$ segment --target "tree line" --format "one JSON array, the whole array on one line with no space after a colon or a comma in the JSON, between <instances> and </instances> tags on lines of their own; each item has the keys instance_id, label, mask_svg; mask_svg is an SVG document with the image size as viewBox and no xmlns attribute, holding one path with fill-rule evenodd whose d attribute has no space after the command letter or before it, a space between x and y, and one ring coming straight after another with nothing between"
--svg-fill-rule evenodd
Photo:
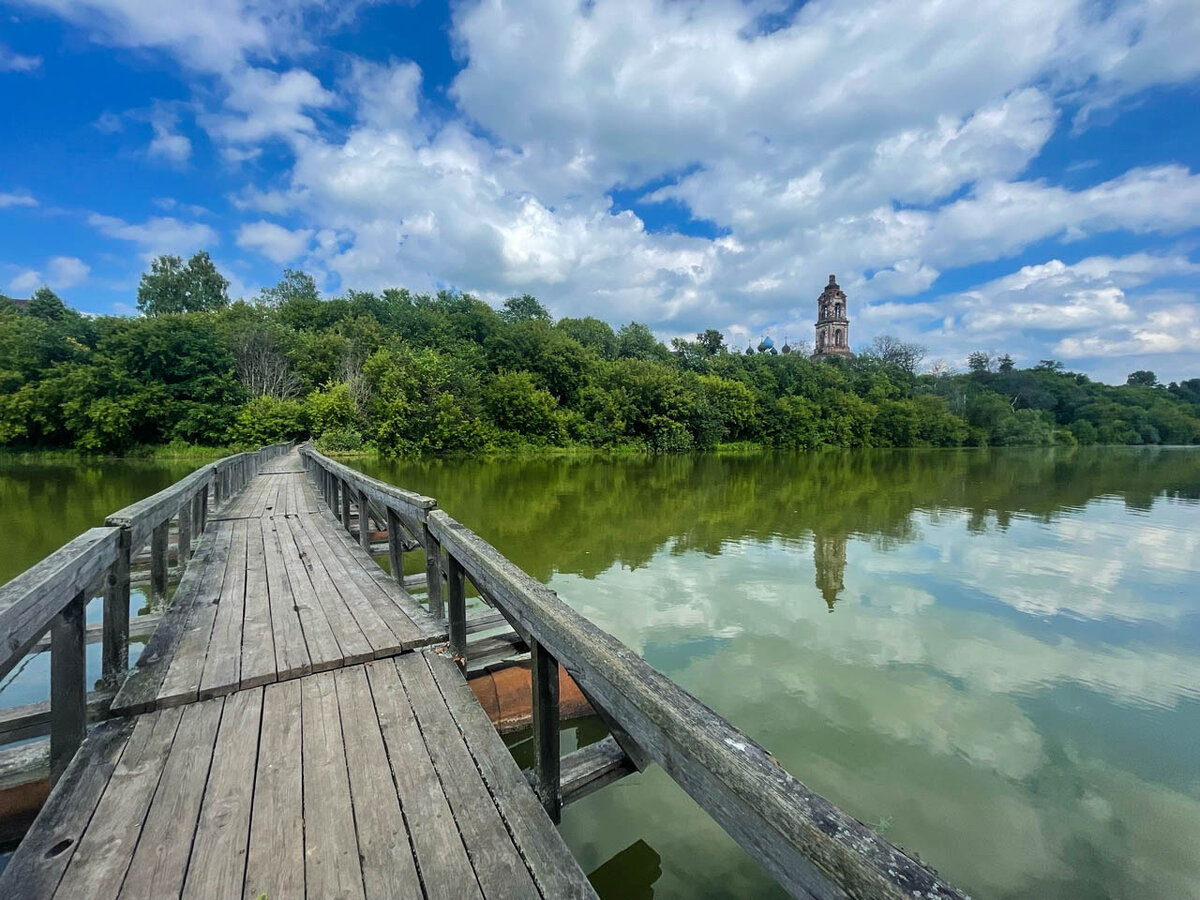
<instances>
[{"instance_id":1,"label":"tree line","mask_svg":"<svg viewBox=\"0 0 1200 900\"><path fill-rule=\"evenodd\" d=\"M311 437L331 452L370 448L395 456L473 454L533 447L624 448L662 453L702 450L737 442L778 448L1200 443L1200 377L1162 386L1151 372L1134 372L1125 386L1105 385L1048 360L1022 370L1010 358L979 350L960 374L937 364L922 374L923 348L884 336L854 358L814 361L805 354L731 350L716 329L664 346L643 323L631 322L617 329L594 317L553 319L536 297L512 297L498 310L466 293L350 292L323 299L310 275L292 270L253 299L229 302L227 282L203 252L186 262L171 256L156 259L138 287L139 317L83 316L44 287L25 303L0 302L0 448L66 448L117 454L173 442L204 446L248 445Z\"/></svg>"}]
</instances>

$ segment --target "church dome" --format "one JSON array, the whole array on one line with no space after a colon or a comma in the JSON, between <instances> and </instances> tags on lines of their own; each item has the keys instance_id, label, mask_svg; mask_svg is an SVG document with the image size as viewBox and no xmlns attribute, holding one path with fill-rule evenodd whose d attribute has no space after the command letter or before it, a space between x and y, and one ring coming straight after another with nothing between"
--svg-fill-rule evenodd
<instances>
[{"instance_id":1,"label":"church dome","mask_svg":"<svg viewBox=\"0 0 1200 900\"><path fill-rule=\"evenodd\" d=\"M760 342L757 348L760 353L774 348L773 339L766 335Z\"/></svg>"}]
</instances>

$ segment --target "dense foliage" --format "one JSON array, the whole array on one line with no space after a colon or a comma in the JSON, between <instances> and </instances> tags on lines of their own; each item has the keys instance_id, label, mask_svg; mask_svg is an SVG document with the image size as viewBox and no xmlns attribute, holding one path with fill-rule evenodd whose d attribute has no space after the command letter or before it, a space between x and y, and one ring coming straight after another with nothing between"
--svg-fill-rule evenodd
<instances>
[{"instance_id":1,"label":"dense foliage","mask_svg":"<svg viewBox=\"0 0 1200 900\"><path fill-rule=\"evenodd\" d=\"M227 303L224 282L204 254L187 262L165 257L144 277L138 300L147 314L137 318L81 316L44 288L24 306L0 301L0 446L118 452L167 442L257 444L312 435L331 451L371 446L388 455L415 456L535 447L577 446L679 452L744 442L784 448L996 445L1200 443L1200 378L1163 387L1151 372L1134 372L1125 386L1102 385L1049 360L1022 371L1008 358L972 353L968 373L917 374L921 349L884 337L855 359L814 362L805 355L730 351L714 329L666 348L639 322L615 329L595 318L553 320L535 297L513 297L498 311L469 295L443 292L430 296L399 289L322 300L310 276L292 271L252 302Z\"/></svg>"}]
</instances>

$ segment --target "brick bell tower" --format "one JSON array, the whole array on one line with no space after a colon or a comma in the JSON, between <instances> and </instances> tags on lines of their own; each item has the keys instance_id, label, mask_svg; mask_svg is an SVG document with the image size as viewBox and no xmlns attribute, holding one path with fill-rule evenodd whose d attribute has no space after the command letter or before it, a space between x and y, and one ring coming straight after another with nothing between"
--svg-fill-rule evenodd
<instances>
[{"instance_id":1,"label":"brick bell tower","mask_svg":"<svg viewBox=\"0 0 1200 900\"><path fill-rule=\"evenodd\" d=\"M837 283L835 275L831 274L828 283L823 292L818 298L818 319L815 326L816 330L813 358L837 356L848 358L853 356L849 348L848 328L849 322L846 314L847 300L846 295Z\"/></svg>"}]
</instances>

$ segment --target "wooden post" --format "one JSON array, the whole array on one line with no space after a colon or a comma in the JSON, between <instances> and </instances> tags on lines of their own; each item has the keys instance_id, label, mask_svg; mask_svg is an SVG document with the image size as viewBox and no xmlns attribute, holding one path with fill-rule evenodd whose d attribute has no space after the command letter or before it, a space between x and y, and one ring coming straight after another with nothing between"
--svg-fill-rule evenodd
<instances>
[{"instance_id":1,"label":"wooden post","mask_svg":"<svg viewBox=\"0 0 1200 900\"><path fill-rule=\"evenodd\" d=\"M448 555L446 572L449 643L451 654L460 667L465 670L467 649L466 638L465 577L464 568L453 555Z\"/></svg>"},{"instance_id":2,"label":"wooden post","mask_svg":"<svg viewBox=\"0 0 1200 900\"><path fill-rule=\"evenodd\" d=\"M167 564L169 519L154 528L152 532L151 543L151 599L166 598L167 592L168 575Z\"/></svg>"},{"instance_id":3,"label":"wooden post","mask_svg":"<svg viewBox=\"0 0 1200 900\"><path fill-rule=\"evenodd\" d=\"M122 528L118 537L118 556L107 577L107 585L103 602L102 643L102 675L106 681L115 684L123 678L128 668L128 637L130 614L130 595L131 533L128 528Z\"/></svg>"},{"instance_id":4,"label":"wooden post","mask_svg":"<svg viewBox=\"0 0 1200 900\"><path fill-rule=\"evenodd\" d=\"M177 566L182 567L186 565L191 555L191 545L192 523L194 510L191 499L183 501L178 514Z\"/></svg>"},{"instance_id":5,"label":"wooden post","mask_svg":"<svg viewBox=\"0 0 1200 900\"><path fill-rule=\"evenodd\" d=\"M339 485L339 492L341 499L341 515L343 527L350 533L351 529L350 494L349 485L343 478Z\"/></svg>"},{"instance_id":6,"label":"wooden post","mask_svg":"<svg viewBox=\"0 0 1200 900\"><path fill-rule=\"evenodd\" d=\"M537 640L530 640L532 675L532 725L534 736L534 756L535 790L550 819L557 824L560 820L561 805L559 715L559 664Z\"/></svg>"},{"instance_id":7,"label":"wooden post","mask_svg":"<svg viewBox=\"0 0 1200 900\"><path fill-rule=\"evenodd\" d=\"M390 506L386 508L387 517L388 543L389 561L393 577L403 586L404 568L403 553L404 541L401 523L398 515Z\"/></svg>"},{"instance_id":8,"label":"wooden post","mask_svg":"<svg viewBox=\"0 0 1200 900\"><path fill-rule=\"evenodd\" d=\"M87 693L86 684L86 647L85 614L86 594L80 591L54 618L51 625L51 662L50 755L52 784L61 776L86 734Z\"/></svg>"},{"instance_id":9,"label":"wooden post","mask_svg":"<svg viewBox=\"0 0 1200 900\"><path fill-rule=\"evenodd\" d=\"M426 560L426 572L429 612L435 619L440 620L444 618L444 613L442 596L441 553L440 544L432 534L427 525L423 523L423 538Z\"/></svg>"},{"instance_id":10,"label":"wooden post","mask_svg":"<svg viewBox=\"0 0 1200 900\"><path fill-rule=\"evenodd\" d=\"M199 501L200 510L198 534L202 535L206 528L207 522L207 518L209 491L209 486L206 484L202 489L200 494Z\"/></svg>"},{"instance_id":11,"label":"wooden post","mask_svg":"<svg viewBox=\"0 0 1200 900\"><path fill-rule=\"evenodd\" d=\"M367 554L371 555L371 534L369 510L369 502L366 493L360 490L355 494L358 508L359 528L359 539L360 545Z\"/></svg>"}]
</instances>

